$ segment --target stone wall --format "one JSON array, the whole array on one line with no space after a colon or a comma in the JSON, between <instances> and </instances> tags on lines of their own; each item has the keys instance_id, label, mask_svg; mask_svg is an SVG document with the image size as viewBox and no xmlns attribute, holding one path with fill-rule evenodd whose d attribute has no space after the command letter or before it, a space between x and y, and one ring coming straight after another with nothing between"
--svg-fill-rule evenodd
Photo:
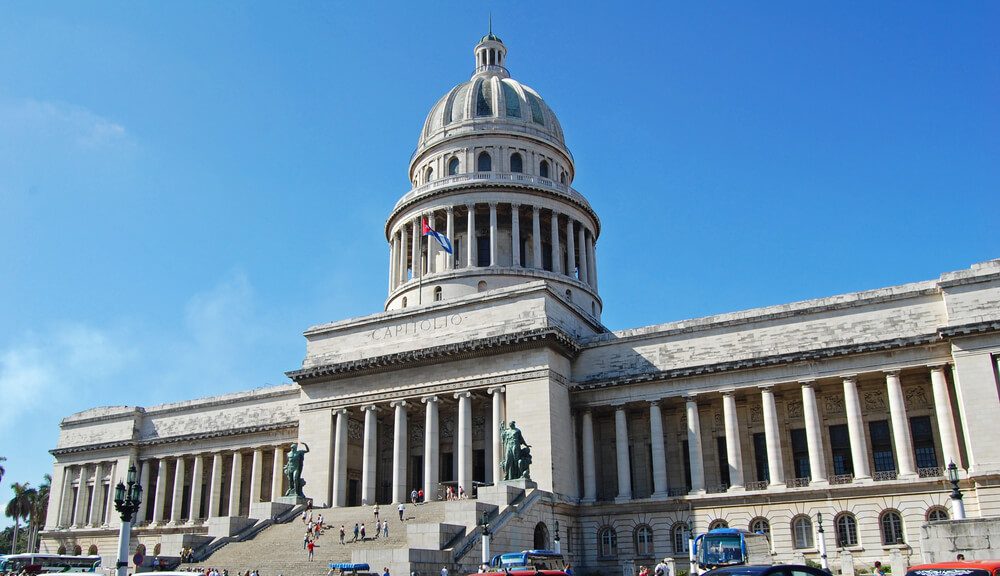
<instances>
[{"instance_id":1,"label":"stone wall","mask_svg":"<svg viewBox=\"0 0 1000 576\"><path fill-rule=\"evenodd\" d=\"M992 517L927 523L921 527L921 551L923 561L928 563L954 560L960 552L968 560L983 560L1000 558L1000 517Z\"/></svg>"}]
</instances>

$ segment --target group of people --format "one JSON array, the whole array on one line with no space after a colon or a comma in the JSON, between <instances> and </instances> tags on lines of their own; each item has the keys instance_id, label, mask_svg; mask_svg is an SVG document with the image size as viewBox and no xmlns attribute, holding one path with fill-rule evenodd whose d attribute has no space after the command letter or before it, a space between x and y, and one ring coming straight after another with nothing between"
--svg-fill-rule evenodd
<instances>
[{"instance_id":1,"label":"group of people","mask_svg":"<svg viewBox=\"0 0 1000 576\"><path fill-rule=\"evenodd\" d=\"M374 518L374 527L372 531L369 530L366 522L355 522L352 530L347 529L347 525L342 524L339 529L339 544L344 545L351 543L389 537L389 520L380 517L380 507L377 503L372 506L372 511ZM308 561L313 561L318 538L328 529L333 527L324 523L323 515L319 514L314 518L311 511L303 511L301 518L306 529L303 541L303 549L307 551ZM400 502L398 509L400 521L404 521L405 505Z\"/></svg>"},{"instance_id":2,"label":"group of people","mask_svg":"<svg viewBox=\"0 0 1000 576\"><path fill-rule=\"evenodd\" d=\"M309 561L313 561L318 538L323 534L325 526L322 513L318 514L314 519L311 509L307 509L301 514L301 519L306 528L305 534L303 540L303 549L307 551Z\"/></svg>"},{"instance_id":3,"label":"group of people","mask_svg":"<svg viewBox=\"0 0 1000 576\"><path fill-rule=\"evenodd\" d=\"M190 572L193 574L199 574L203 576L229 576L229 573L227 569L220 570L214 567L202 568L204 567L198 567L196 568L180 568L176 571L186 572ZM236 576L260 576L258 569L248 570L244 572L238 572Z\"/></svg>"}]
</instances>

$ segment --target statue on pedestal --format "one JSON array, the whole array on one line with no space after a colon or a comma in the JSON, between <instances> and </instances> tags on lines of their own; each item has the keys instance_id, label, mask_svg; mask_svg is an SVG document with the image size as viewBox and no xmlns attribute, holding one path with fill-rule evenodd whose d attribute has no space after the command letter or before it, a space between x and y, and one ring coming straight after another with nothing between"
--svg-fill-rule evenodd
<instances>
[{"instance_id":1,"label":"statue on pedestal","mask_svg":"<svg viewBox=\"0 0 1000 576\"><path fill-rule=\"evenodd\" d=\"M501 461L501 467L503 474L503 480L517 480L521 479L530 480L529 468L532 461L530 450L530 446L525 443L520 429L516 428L516 422L512 420L508 428L503 422L500 429L503 446L503 455Z\"/></svg>"},{"instance_id":2,"label":"statue on pedestal","mask_svg":"<svg viewBox=\"0 0 1000 576\"><path fill-rule=\"evenodd\" d=\"M288 483L288 488L284 495L305 498L302 489L305 483L301 478L301 474L303 466L304 455L309 452L308 444L302 443L292 444L287 456L287 462L284 468L284 473Z\"/></svg>"}]
</instances>

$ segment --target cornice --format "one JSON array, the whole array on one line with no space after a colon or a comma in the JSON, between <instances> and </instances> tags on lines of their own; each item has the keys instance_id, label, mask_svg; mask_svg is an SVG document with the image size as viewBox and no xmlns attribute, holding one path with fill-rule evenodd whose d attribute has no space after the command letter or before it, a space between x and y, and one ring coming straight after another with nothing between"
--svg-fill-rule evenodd
<instances>
[{"instance_id":1,"label":"cornice","mask_svg":"<svg viewBox=\"0 0 1000 576\"><path fill-rule=\"evenodd\" d=\"M53 449L48 452L55 456L124 447L143 447L183 442L244 435L281 430L298 428L298 421L288 421L286 422L213 431L209 431L179 436L161 437L137 441L133 440L128 440L84 445Z\"/></svg>"},{"instance_id":2,"label":"cornice","mask_svg":"<svg viewBox=\"0 0 1000 576\"><path fill-rule=\"evenodd\" d=\"M511 351L547 345L553 345L571 359L579 353L580 348L574 339L557 327L546 327L510 334L506 334L425 348L416 350L383 355L344 362L328 364L286 372L286 376L300 384L307 384L314 380L326 381L348 376L376 373L390 371L402 366L409 368L433 363L443 359L457 360L479 356L487 351L499 348Z\"/></svg>"},{"instance_id":3,"label":"cornice","mask_svg":"<svg viewBox=\"0 0 1000 576\"><path fill-rule=\"evenodd\" d=\"M995 332L1000 331L1000 320L989 320L980 322L945 327L938 329L938 333L944 338L958 337Z\"/></svg>"}]
</instances>

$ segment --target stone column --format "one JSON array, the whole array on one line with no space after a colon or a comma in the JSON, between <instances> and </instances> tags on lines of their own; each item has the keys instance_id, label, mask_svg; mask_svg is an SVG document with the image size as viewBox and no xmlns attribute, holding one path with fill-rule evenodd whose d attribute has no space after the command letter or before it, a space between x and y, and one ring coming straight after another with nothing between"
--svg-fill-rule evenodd
<instances>
[{"instance_id":1,"label":"stone column","mask_svg":"<svg viewBox=\"0 0 1000 576\"><path fill-rule=\"evenodd\" d=\"M426 250L427 254L426 263L426 273L429 274L437 272L437 254L439 245L436 241L432 241L431 237L426 237ZM429 228L437 230L436 215L433 209L430 213L423 217L427 220Z\"/></svg>"},{"instance_id":2,"label":"stone column","mask_svg":"<svg viewBox=\"0 0 1000 576\"><path fill-rule=\"evenodd\" d=\"M582 435L583 485L583 502L592 502L596 501L597 492L596 487L596 476L595 453L593 423L593 417L591 409L584 409L582 420Z\"/></svg>"},{"instance_id":3,"label":"stone column","mask_svg":"<svg viewBox=\"0 0 1000 576\"><path fill-rule=\"evenodd\" d=\"M454 244L455 240L454 229L454 210L453 206L446 206L446 236L452 244L452 252L446 256L446 270L452 270L455 268L455 261Z\"/></svg>"},{"instance_id":4,"label":"stone column","mask_svg":"<svg viewBox=\"0 0 1000 576\"><path fill-rule=\"evenodd\" d=\"M240 516L240 512L242 480L242 452L236 451L233 455L231 466L230 495L228 516Z\"/></svg>"},{"instance_id":5,"label":"stone column","mask_svg":"<svg viewBox=\"0 0 1000 576\"><path fill-rule=\"evenodd\" d=\"M520 205L515 203L516 204L511 204L512 226L511 231L511 237L512 267L520 267L522 261L521 259L520 246L519 213Z\"/></svg>"},{"instance_id":6,"label":"stone column","mask_svg":"<svg viewBox=\"0 0 1000 576\"><path fill-rule=\"evenodd\" d=\"M658 401L652 401L649 406L650 418L650 433L654 491L652 497L657 498L664 498L668 495L667 472L665 454L665 449L661 409ZM567 238L572 238L572 234L568 234Z\"/></svg>"},{"instance_id":7,"label":"stone column","mask_svg":"<svg viewBox=\"0 0 1000 576\"><path fill-rule=\"evenodd\" d=\"M347 439L348 417L346 408L333 411L336 417L334 437L334 455L332 495L333 507L346 507L347 485Z\"/></svg>"},{"instance_id":8,"label":"stone column","mask_svg":"<svg viewBox=\"0 0 1000 576\"><path fill-rule=\"evenodd\" d=\"M472 406L471 392L459 392L454 395L458 400L458 421L457 425L458 443L458 483L465 491L470 496L472 492Z\"/></svg>"},{"instance_id":9,"label":"stone column","mask_svg":"<svg viewBox=\"0 0 1000 576\"><path fill-rule=\"evenodd\" d=\"M629 443L627 422L624 406L620 405L615 407L615 429L617 461L618 487L618 495L615 502L626 502L632 500L631 483L631 474L629 452Z\"/></svg>"},{"instance_id":10,"label":"stone column","mask_svg":"<svg viewBox=\"0 0 1000 576\"><path fill-rule=\"evenodd\" d=\"M804 417L810 466L810 484L822 484L828 481L825 455L823 447L821 423L815 393L812 382L801 382Z\"/></svg>"},{"instance_id":11,"label":"stone column","mask_svg":"<svg viewBox=\"0 0 1000 576\"><path fill-rule=\"evenodd\" d=\"M412 278L416 279L422 276L421 253L421 239L422 225L418 216L412 223L411 246L411 256Z\"/></svg>"},{"instance_id":12,"label":"stone column","mask_svg":"<svg viewBox=\"0 0 1000 576\"><path fill-rule=\"evenodd\" d=\"M735 395L734 391L725 391L723 395L723 401L727 458L730 481L730 491L738 491L744 488L742 453L739 432L739 427Z\"/></svg>"},{"instance_id":13,"label":"stone column","mask_svg":"<svg viewBox=\"0 0 1000 576\"><path fill-rule=\"evenodd\" d=\"M86 514L86 508L89 500L87 497L87 491L89 471L89 465L82 465L80 469L79 481L76 499L74 503L75 509L73 517L73 522L74 526L81 528L85 526L87 521Z\"/></svg>"},{"instance_id":14,"label":"stone column","mask_svg":"<svg viewBox=\"0 0 1000 576\"><path fill-rule=\"evenodd\" d=\"M204 457L201 455L195 455L194 460L192 474L191 493L189 513L189 523L194 524L201 516L202 490L204 467Z\"/></svg>"},{"instance_id":15,"label":"stone column","mask_svg":"<svg viewBox=\"0 0 1000 576\"><path fill-rule=\"evenodd\" d=\"M553 210L551 214L551 247L552 271L557 274L562 273L561 254L559 239L559 213Z\"/></svg>"},{"instance_id":16,"label":"stone column","mask_svg":"<svg viewBox=\"0 0 1000 576\"><path fill-rule=\"evenodd\" d=\"M223 465L223 454L216 452L213 457L211 477L209 491L209 506L207 515L209 518L213 517L217 517L222 514L221 505Z\"/></svg>"},{"instance_id":17,"label":"stone column","mask_svg":"<svg viewBox=\"0 0 1000 576\"><path fill-rule=\"evenodd\" d=\"M398 262L398 256L397 252L398 246L394 235L390 242L389 251L389 270L388 289L391 293L395 286L397 275L396 267Z\"/></svg>"},{"instance_id":18,"label":"stone column","mask_svg":"<svg viewBox=\"0 0 1000 576\"><path fill-rule=\"evenodd\" d=\"M155 524L160 524L164 522L165 507L167 476L167 461L165 457L159 459L155 493L154 508L154 516L153 520Z\"/></svg>"},{"instance_id":19,"label":"stone column","mask_svg":"<svg viewBox=\"0 0 1000 576\"><path fill-rule=\"evenodd\" d=\"M401 246L399 255L400 259L399 264L399 279L398 283L401 285L405 283L409 280L408 273L408 260L409 252L408 237L406 233L406 226L403 224L399 233Z\"/></svg>"},{"instance_id":20,"label":"stone column","mask_svg":"<svg viewBox=\"0 0 1000 576\"><path fill-rule=\"evenodd\" d=\"M579 261L578 265L579 273L579 280L589 285L588 264L588 257L586 247L586 229L582 222L578 232L577 243L579 247Z\"/></svg>"},{"instance_id":21,"label":"stone column","mask_svg":"<svg viewBox=\"0 0 1000 576\"><path fill-rule=\"evenodd\" d=\"M424 485L425 501L433 501L437 499L439 464L439 436L438 399L435 395L422 398L422 402L426 404L425 421L424 464Z\"/></svg>"},{"instance_id":22,"label":"stone column","mask_svg":"<svg viewBox=\"0 0 1000 576\"><path fill-rule=\"evenodd\" d=\"M477 250L476 227L475 216L476 204L466 204L467 214L467 227L466 236L467 238L466 247L467 256L465 268L477 266Z\"/></svg>"},{"instance_id":23,"label":"stone column","mask_svg":"<svg viewBox=\"0 0 1000 576\"><path fill-rule=\"evenodd\" d=\"M489 202L489 233L490 255L490 266L497 266L498 264L497 258L498 254L498 237L497 214L497 202Z\"/></svg>"},{"instance_id":24,"label":"stone column","mask_svg":"<svg viewBox=\"0 0 1000 576\"><path fill-rule=\"evenodd\" d=\"M589 269L588 274L590 284L596 291L598 288L598 277L596 261L595 239L592 234L587 237L587 248Z\"/></svg>"},{"instance_id":25,"label":"stone column","mask_svg":"<svg viewBox=\"0 0 1000 576\"><path fill-rule=\"evenodd\" d=\"M687 431L689 448L689 462L691 481L691 493L704 493L705 489L700 422L696 397L692 395L686 398Z\"/></svg>"},{"instance_id":26,"label":"stone column","mask_svg":"<svg viewBox=\"0 0 1000 576\"><path fill-rule=\"evenodd\" d=\"M147 513L149 502L153 496L153 491L150 490L150 474L151 464L148 460L141 463L140 470L140 485L143 489L143 495L134 526L146 522Z\"/></svg>"},{"instance_id":27,"label":"stone column","mask_svg":"<svg viewBox=\"0 0 1000 576\"><path fill-rule=\"evenodd\" d=\"M943 466L953 461L960 469L962 466L959 445L945 370L949 367L946 365L930 367L932 388L935 407L935 412L941 443L944 462Z\"/></svg>"},{"instance_id":28,"label":"stone column","mask_svg":"<svg viewBox=\"0 0 1000 576\"><path fill-rule=\"evenodd\" d=\"M845 405L848 421L848 428L852 455L852 459L855 479L864 479L871 478L867 446L860 402L854 377L845 377L843 382Z\"/></svg>"},{"instance_id":29,"label":"stone column","mask_svg":"<svg viewBox=\"0 0 1000 576\"><path fill-rule=\"evenodd\" d=\"M182 525L183 505L183 494L186 464L183 456L175 458L175 466L173 488L170 513L170 524L175 525Z\"/></svg>"},{"instance_id":30,"label":"stone column","mask_svg":"<svg viewBox=\"0 0 1000 576\"><path fill-rule=\"evenodd\" d=\"M766 446L767 452L769 479L769 486L780 487L785 485L784 467L782 457L781 437L773 389L768 386L761 389Z\"/></svg>"},{"instance_id":31,"label":"stone column","mask_svg":"<svg viewBox=\"0 0 1000 576\"><path fill-rule=\"evenodd\" d=\"M375 503L376 499L377 441L377 409L375 405L368 405L361 408L364 416L363 460L362 469L362 481L361 485L362 491L362 505L370 505Z\"/></svg>"},{"instance_id":32,"label":"stone column","mask_svg":"<svg viewBox=\"0 0 1000 576\"><path fill-rule=\"evenodd\" d=\"M284 475L283 471L284 459L284 452L282 447L279 445L274 447L272 458L271 499L269 500L273 502L284 495L283 484Z\"/></svg>"},{"instance_id":33,"label":"stone column","mask_svg":"<svg viewBox=\"0 0 1000 576\"><path fill-rule=\"evenodd\" d=\"M533 234L532 241L533 255L532 260L533 268L539 269L543 269L543 261L541 249L541 240L539 207L537 205L532 207L532 228Z\"/></svg>"},{"instance_id":34,"label":"stone column","mask_svg":"<svg viewBox=\"0 0 1000 576\"><path fill-rule=\"evenodd\" d=\"M94 465L93 484L93 489L90 494L89 513L86 524L92 526L99 526L99 521L98 516L99 516L101 496L100 492L103 485L103 478L101 473L103 465L99 463Z\"/></svg>"},{"instance_id":35,"label":"stone column","mask_svg":"<svg viewBox=\"0 0 1000 576\"><path fill-rule=\"evenodd\" d=\"M487 481L498 482L503 479L503 472L501 468L501 464L503 456L503 444L500 429L505 420L505 386L498 386L487 389L488 393L492 395L492 430L491 434L492 454L492 458L490 474L492 478L488 478Z\"/></svg>"},{"instance_id":36,"label":"stone column","mask_svg":"<svg viewBox=\"0 0 1000 576\"><path fill-rule=\"evenodd\" d=\"M261 502L262 464L263 456L263 450L260 448L255 448L253 452L251 470L251 483L249 495L249 500L251 505Z\"/></svg>"},{"instance_id":37,"label":"stone column","mask_svg":"<svg viewBox=\"0 0 1000 576\"><path fill-rule=\"evenodd\" d=\"M393 459L393 483L392 487L393 503L407 503L407 455L408 441L406 401L392 401L390 405L394 410Z\"/></svg>"},{"instance_id":38,"label":"stone column","mask_svg":"<svg viewBox=\"0 0 1000 576\"><path fill-rule=\"evenodd\" d=\"M567 267L566 274L573 278L576 278L576 265L575 244L574 221L569 215L567 218L566 234L567 238Z\"/></svg>"},{"instance_id":39,"label":"stone column","mask_svg":"<svg viewBox=\"0 0 1000 576\"><path fill-rule=\"evenodd\" d=\"M906 478L916 477L916 467L910 429L902 390L898 371L890 371L886 374L886 382L897 467L899 477Z\"/></svg>"},{"instance_id":40,"label":"stone column","mask_svg":"<svg viewBox=\"0 0 1000 576\"><path fill-rule=\"evenodd\" d=\"M117 476L118 468L118 462L113 462L109 464L109 482L108 491L101 520L101 526L109 526L111 522L111 515L114 511L113 504L114 506L115 488L116 485L115 480Z\"/></svg>"},{"instance_id":41,"label":"stone column","mask_svg":"<svg viewBox=\"0 0 1000 576\"><path fill-rule=\"evenodd\" d=\"M73 474L73 466L65 466L63 473L63 477L60 494L61 494L57 525L60 528L71 527L73 522L72 482Z\"/></svg>"}]
</instances>

